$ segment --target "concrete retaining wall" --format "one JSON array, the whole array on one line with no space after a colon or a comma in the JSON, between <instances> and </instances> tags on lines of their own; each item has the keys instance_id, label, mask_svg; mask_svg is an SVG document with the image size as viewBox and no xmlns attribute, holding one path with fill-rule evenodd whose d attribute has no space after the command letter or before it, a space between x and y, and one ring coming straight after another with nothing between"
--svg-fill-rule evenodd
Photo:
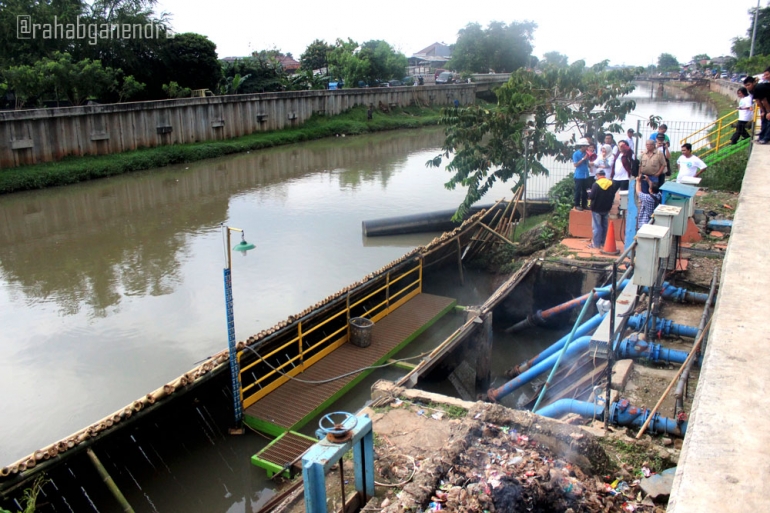
<instances>
[{"instance_id":1,"label":"concrete retaining wall","mask_svg":"<svg viewBox=\"0 0 770 513\"><path fill-rule=\"evenodd\" d=\"M228 139L262 131L277 130L301 125L315 113L336 115L359 105L370 106L404 107L415 104L447 106L457 99L463 106L475 102L475 84L457 84L440 86L351 89L338 91L307 91L224 96L89 106L0 112L0 168L60 160L64 157L116 153L147 147Z\"/></svg>"}]
</instances>

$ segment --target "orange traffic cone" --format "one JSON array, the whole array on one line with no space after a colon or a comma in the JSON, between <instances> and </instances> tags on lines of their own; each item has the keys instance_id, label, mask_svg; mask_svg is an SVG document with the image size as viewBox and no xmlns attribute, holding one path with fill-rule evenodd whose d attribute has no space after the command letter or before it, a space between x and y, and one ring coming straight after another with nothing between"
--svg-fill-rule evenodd
<instances>
[{"instance_id":1,"label":"orange traffic cone","mask_svg":"<svg viewBox=\"0 0 770 513\"><path fill-rule=\"evenodd\" d=\"M604 246L600 253L604 254L611 255L617 255L621 253L616 246L614 224L611 220L608 224L608 228Z\"/></svg>"}]
</instances>

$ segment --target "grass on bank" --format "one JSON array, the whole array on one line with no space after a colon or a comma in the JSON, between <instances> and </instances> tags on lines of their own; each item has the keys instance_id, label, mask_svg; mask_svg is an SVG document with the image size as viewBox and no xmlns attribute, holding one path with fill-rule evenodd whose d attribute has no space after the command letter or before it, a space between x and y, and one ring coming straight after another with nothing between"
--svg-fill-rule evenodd
<instances>
[{"instance_id":1,"label":"grass on bank","mask_svg":"<svg viewBox=\"0 0 770 513\"><path fill-rule=\"evenodd\" d=\"M381 131L438 125L441 116L439 108L413 106L393 109L388 113L374 111L372 121L367 121L366 107L360 106L334 117L315 115L300 127L266 132L260 132L228 140L203 142L146 148L110 155L69 157L61 161L24 166L0 171L0 194L72 184L93 179L119 175L125 173L225 156L231 154L312 140L343 134L348 135L357 135Z\"/></svg>"}]
</instances>

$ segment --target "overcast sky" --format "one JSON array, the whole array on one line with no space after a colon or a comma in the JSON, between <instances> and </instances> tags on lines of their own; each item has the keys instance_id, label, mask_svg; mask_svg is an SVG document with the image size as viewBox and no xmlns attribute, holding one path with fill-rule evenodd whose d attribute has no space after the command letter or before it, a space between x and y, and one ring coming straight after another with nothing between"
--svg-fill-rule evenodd
<instances>
[{"instance_id":1,"label":"overcast sky","mask_svg":"<svg viewBox=\"0 0 770 513\"><path fill-rule=\"evenodd\" d=\"M222 0L195 3L188 0L159 0L158 11L170 12L175 32L194 32L206 35L216 44L219 57L244 56L255 50L277 48L298 58L310 42L317 38L332 42L338 37L351 38L360 43L372 39L384 39L408 56L435 42L454 43L459 29L474 21L485 27L490 21L534 21L538 26L534 36L534 54L541 58L545 52L557 51L567 55L573 61L584 58L589 65L608 57L612 64L649 65L663 52L671 53L681 62L688 62L695 54L706 53L713 57L730 54L731 38L745 35L750 23L748 10L757 5L757 0L689 0L582 2L571 0L475 0L460 2L341 0L310 1ZM761 0L764 8L769 0Z\"/></svg>"}]
</instances>

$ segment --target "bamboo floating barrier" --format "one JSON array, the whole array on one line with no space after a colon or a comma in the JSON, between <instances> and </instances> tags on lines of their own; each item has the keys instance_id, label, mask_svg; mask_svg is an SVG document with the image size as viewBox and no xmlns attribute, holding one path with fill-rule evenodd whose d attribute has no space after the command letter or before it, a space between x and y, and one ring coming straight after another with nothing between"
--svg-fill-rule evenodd
<instances>
[{"instance_id":1,"label":"bamboo floating barrier","mask_svg":"<svg viewBox=\"0 0 770 513\"><path fill-rule=\"evenodd\" d=\"M116 425L130 418L147 407L165 399L220 367L227 364L229 360L229 349L223 349L183 375L79 431L4 467L0 468L0 479L34 468L39 461L43 462L62 455L88 440L101 435ZM487 211L481 211L470 217L458 227L435 238L425 246L416 248L372 273L367 274L364 278L347 286L295 315L290 316L271 327L251 336L245 341L238 342L237 349L242 351L247 344L252 345L262 341L273 334L310 314L343 297L348 293L372 280L381 278L393 268L418 256L423 257L453 242L455 238L463 235L480 223ZM477 229L486 236L483 241L472 241L466 247L466 254L473 246L480 247L481 242L486 244L492 236L483 228ZM498 211L493 218L493 223L497 220L502 212ZM497 208L504 198L495 203L493 208Z\"/></svg>"}]
</instances>

